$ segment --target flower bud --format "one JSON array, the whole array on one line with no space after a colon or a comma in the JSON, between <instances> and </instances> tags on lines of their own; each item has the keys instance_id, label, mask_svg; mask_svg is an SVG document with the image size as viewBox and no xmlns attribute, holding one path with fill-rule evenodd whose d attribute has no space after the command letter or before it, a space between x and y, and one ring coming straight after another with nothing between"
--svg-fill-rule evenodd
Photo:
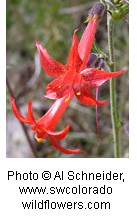
<instances>
[{"instance_id":1,"label":"flower bud","mask_svg":"<svg viewBox=\"0 0 137 217\"><path fill-rule=\"evenodd\" d=\"M89 11L89 15L95 15L102 16L104 12L105 9L105 5L102 3L96 3L93 8Z\"/></svg>"},{"instance_id":2,"label":"flower bud","mask_svg":"<svg viewBox=\"0 0 137 217\"><path fill-rule=\"evenodd\" d=\"M92 68L96 66L95 65L97 61L97 55L93 53L90 53L88 58L87 65L88 68Z\"/></svg>"},{"instance_id":3,"label":"flower bud","mask_svg":"<svg viewBox=\"0 0 137 217\"><path fill-rule=\"evenodd\" d=\"M103 58L99 58L95 65L96 68L103 69L105 64L104 61L104 59Z\"/></svg>"}]
</instances>

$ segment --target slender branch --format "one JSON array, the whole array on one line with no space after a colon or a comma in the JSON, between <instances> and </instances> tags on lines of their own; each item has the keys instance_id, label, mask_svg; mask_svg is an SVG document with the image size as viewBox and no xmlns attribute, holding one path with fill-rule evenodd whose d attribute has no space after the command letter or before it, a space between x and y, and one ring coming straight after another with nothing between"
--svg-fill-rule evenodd
<instances>
[{"instance_id":1,"label":"slender branch","mask_svg":"<svg viewBox=\"0 0 137 217\"><path fill-rule=\"evenodd\" d=\"M34 146L30 138L25 126L24 123L20 122L21 125L25 135L27 139L29 145L35 158L39 158L38 157L35 147L34 149ZM13 98L15 98L14 95L14 94L10 85L8 78L6 78L6 84L10 94ZM19 108L18 109L19 111Z\"/></svg>"},{"instance_id":2,"label":"slender branch","mask_svg":"<svg viewBox=\"0 0 137 217\"><path fill-rule=\"evenodd\" d=\"M114 78L110 80L110 99L111 113L111 117L113 132L114 151L114 157L119 158L120 156L120 151L119 134L119 127L117 123L118 123L117 111L116 100L115 83L115 82ZM109 65L110 71L115 71L114 54L114 49L113 45L114 41L113 34L113 30L114 24L112 19L111 18L111 14L110 16L109 11L107 14L108 36L108 40L109 56ZM110 6L108 5L108 12L110 9Z\"/></svg>"}]
</instances>

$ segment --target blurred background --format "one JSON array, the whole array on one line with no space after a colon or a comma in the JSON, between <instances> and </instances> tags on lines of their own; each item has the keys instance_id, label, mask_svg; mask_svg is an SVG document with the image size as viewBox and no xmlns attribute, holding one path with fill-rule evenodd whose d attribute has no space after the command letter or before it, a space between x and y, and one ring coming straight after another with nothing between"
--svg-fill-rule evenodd
<instances>
[{"instance_id":1,"label":"blurred background","mask_svg":"<svg viewBox=\"0 0 137 217\"><path fill-rule=\"evenodd\" d=\"M54 101L41 98L45 93L45 86L53 79L45 74L41 68L35 44L37 38L47 49L49 54L58 61L65 65L72 40L72 35L75 29L79 28L78 35L80 37L86 25L84 22L88 14L89 9L98 1L82 0L42 0L38 1L18 0L7 0L7 78L21 112L25 115L27 110L27 106L28 100L32 100L34 113L36 118L41 117L49 108ZM71 155L66 155L61 153L52 146L47 139L41 143L37 143L34 138L34 133L29 130L29 126L26 126L31 142L36 150L38 157L45 158L75 157L76 158L106 158L113 157L113 143L110 110L110 104L98 108L98 117L101 136L102 144L98 146L98 137L96 129L95 111L95 107L84 106L74 99L58 123L57 130L63 129L69 122L71 126L70 131L66 138L59 143L66 148L80 148L84 150L83 154ZM10 94L7 87L7 146L6 151L7 157L21 158L28 157L34 157L33 153L19 121L15 117L12 112L9 99ZM123 74L120 78L116 78L117 100L121 129L120 127L121 141L121 149L122 157L128 157L128 89L128 73ZM128 69L128 23L127 18L117 22L115 26L115 48L116 70L124 69ZM106 13L105 13L98 27L96 35L96 40L99 47L108 55L107 38L107 30ZM109 82L106 82L99 90L99 100L109 99ZM95 52L93 48L91 52Z\"/></svg>"}]
</instances>

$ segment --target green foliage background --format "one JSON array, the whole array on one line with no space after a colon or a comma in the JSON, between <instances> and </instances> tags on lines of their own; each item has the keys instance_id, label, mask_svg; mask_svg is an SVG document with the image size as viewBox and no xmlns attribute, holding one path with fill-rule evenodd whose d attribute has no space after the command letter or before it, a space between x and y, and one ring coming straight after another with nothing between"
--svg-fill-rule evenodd
<instances>
[{"instance_id":1,"label":"green foliage background","mask_svg":"<svg viewBox=\"0 0 137 217\"><path fill-rule=\"evenodd\" d=\"M14 92L20 106L27 103L28 99L39 101L40 100L45 106L45 111L37 109L36 114L38 117L47 110L52 103L50 100L44 101L40 98L44 93L45 85L52 79L43 72L41 73L40 78L37 84L32 87L30 91L21 91L20 86L24 90L28 79L28 64L34 68L33 60L36 52L35 42L37 38L47 49L50 55L55 59L65 64L72 39L72 35L75 29L79 28L78 34L80 37L85 27L84 22L88 14L88 10L98 1L78 0L35 0L31 1L25 0L7 0L7 75L10 79ZM37 144L32 140L38 151L40 157L113 157L112 133L111 129L110 110L109 105L99 108L99 123L101 131L102 145L99 146L96 132L95 121L95 107L86 107L74 100L63 117L59 124L59 128L63 128L69 120L71 127L70 133L62 144L70 148L77 147L84 149L84 154L71 156L66 156L53 149L47 141L41 144ZM117 98L122 126L121 127L121 144L123 157L128 156L128 137L125 131L125 124L128 125L128 74L122 77L117 79L117 90L118 94ZM128 25L126 19L117 22L115 26L115 45L116 67L117 70L128 67ZM108 52L107 43L107 30L106 17L105 14L98 27L96 38L98 44L103 51ZM105 99L109 97L109 89L108 83L100 88L100 99ZM8 116L12 112L10 108L8 90L7 92L7 112ZM16 84L16 78L21 74L20 83ZM16 128L14 133L17 133Z\"/></svg>"}]
</instances>

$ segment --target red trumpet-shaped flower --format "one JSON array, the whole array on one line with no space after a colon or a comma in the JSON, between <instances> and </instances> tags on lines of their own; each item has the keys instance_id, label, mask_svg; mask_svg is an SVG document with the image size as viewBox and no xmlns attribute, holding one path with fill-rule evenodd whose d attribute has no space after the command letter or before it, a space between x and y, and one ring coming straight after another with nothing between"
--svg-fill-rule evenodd
<instances>
[{"instance_id":1,"label":"red trumpet-shaped flower","mask_svg":"<svg viewBox=\"0 0 137 217\"><path fill-rule=\"evenodd\" d=\"M46 114L37 120L34 119L34 117L32 109L32 104L31 100L28 104L28 111L26 117L23 117L18 110L18 109L15 103L15 101L11 96L11 102L13 111L15 115L21 122L31 125L31 126L30 130L35 131L35 137L37 141L37 142L41 142L43 140L47 137L49 137L49 139L52 145L56 148L62 152L66 154L74 154L79 153L82 151L80 149L72 150L64 148L58 144L58 140L62 140L67 134L69 130L69 125L66 126L62 131L54 132L54 131L59 120L61 116L67 107L69 103L73 97L74 96L73 92L72 92L60 99L56 100L49 110L48 110Z\"/></svg>"},{"instance_id":2,"label":"red trumpet-shaped flower","mask_svg":"<svg viewBox=\"0 0 137 217\"><path fill-rule=\"evenodd\" d=\"M91 88L95 88L100 86L107 80L114 77L121 75L124 71L123 70L116 72L110 73L103 71L96 70L91 68L87 70L85 70L90 52L93 44L96 30L99 21L104 11L104 5L101 3L97 3L91 11L88 19L90 19L88 24L81 38L79 43L76 35L76 31L74 32L72 44L69 55L66 66L52 59L45 48L37 41L36 44L38 51L40 55L41 63L42 67L47 74L51 76L57 78L47 85L46 90L46 95L45 97L53 99L58 99L69 93L71 91L73 91L75 95L82 104L89 105L103 105L107 103L107 100L101 101L96 100L91 92Z\"/></svg>"}]
</instances>

